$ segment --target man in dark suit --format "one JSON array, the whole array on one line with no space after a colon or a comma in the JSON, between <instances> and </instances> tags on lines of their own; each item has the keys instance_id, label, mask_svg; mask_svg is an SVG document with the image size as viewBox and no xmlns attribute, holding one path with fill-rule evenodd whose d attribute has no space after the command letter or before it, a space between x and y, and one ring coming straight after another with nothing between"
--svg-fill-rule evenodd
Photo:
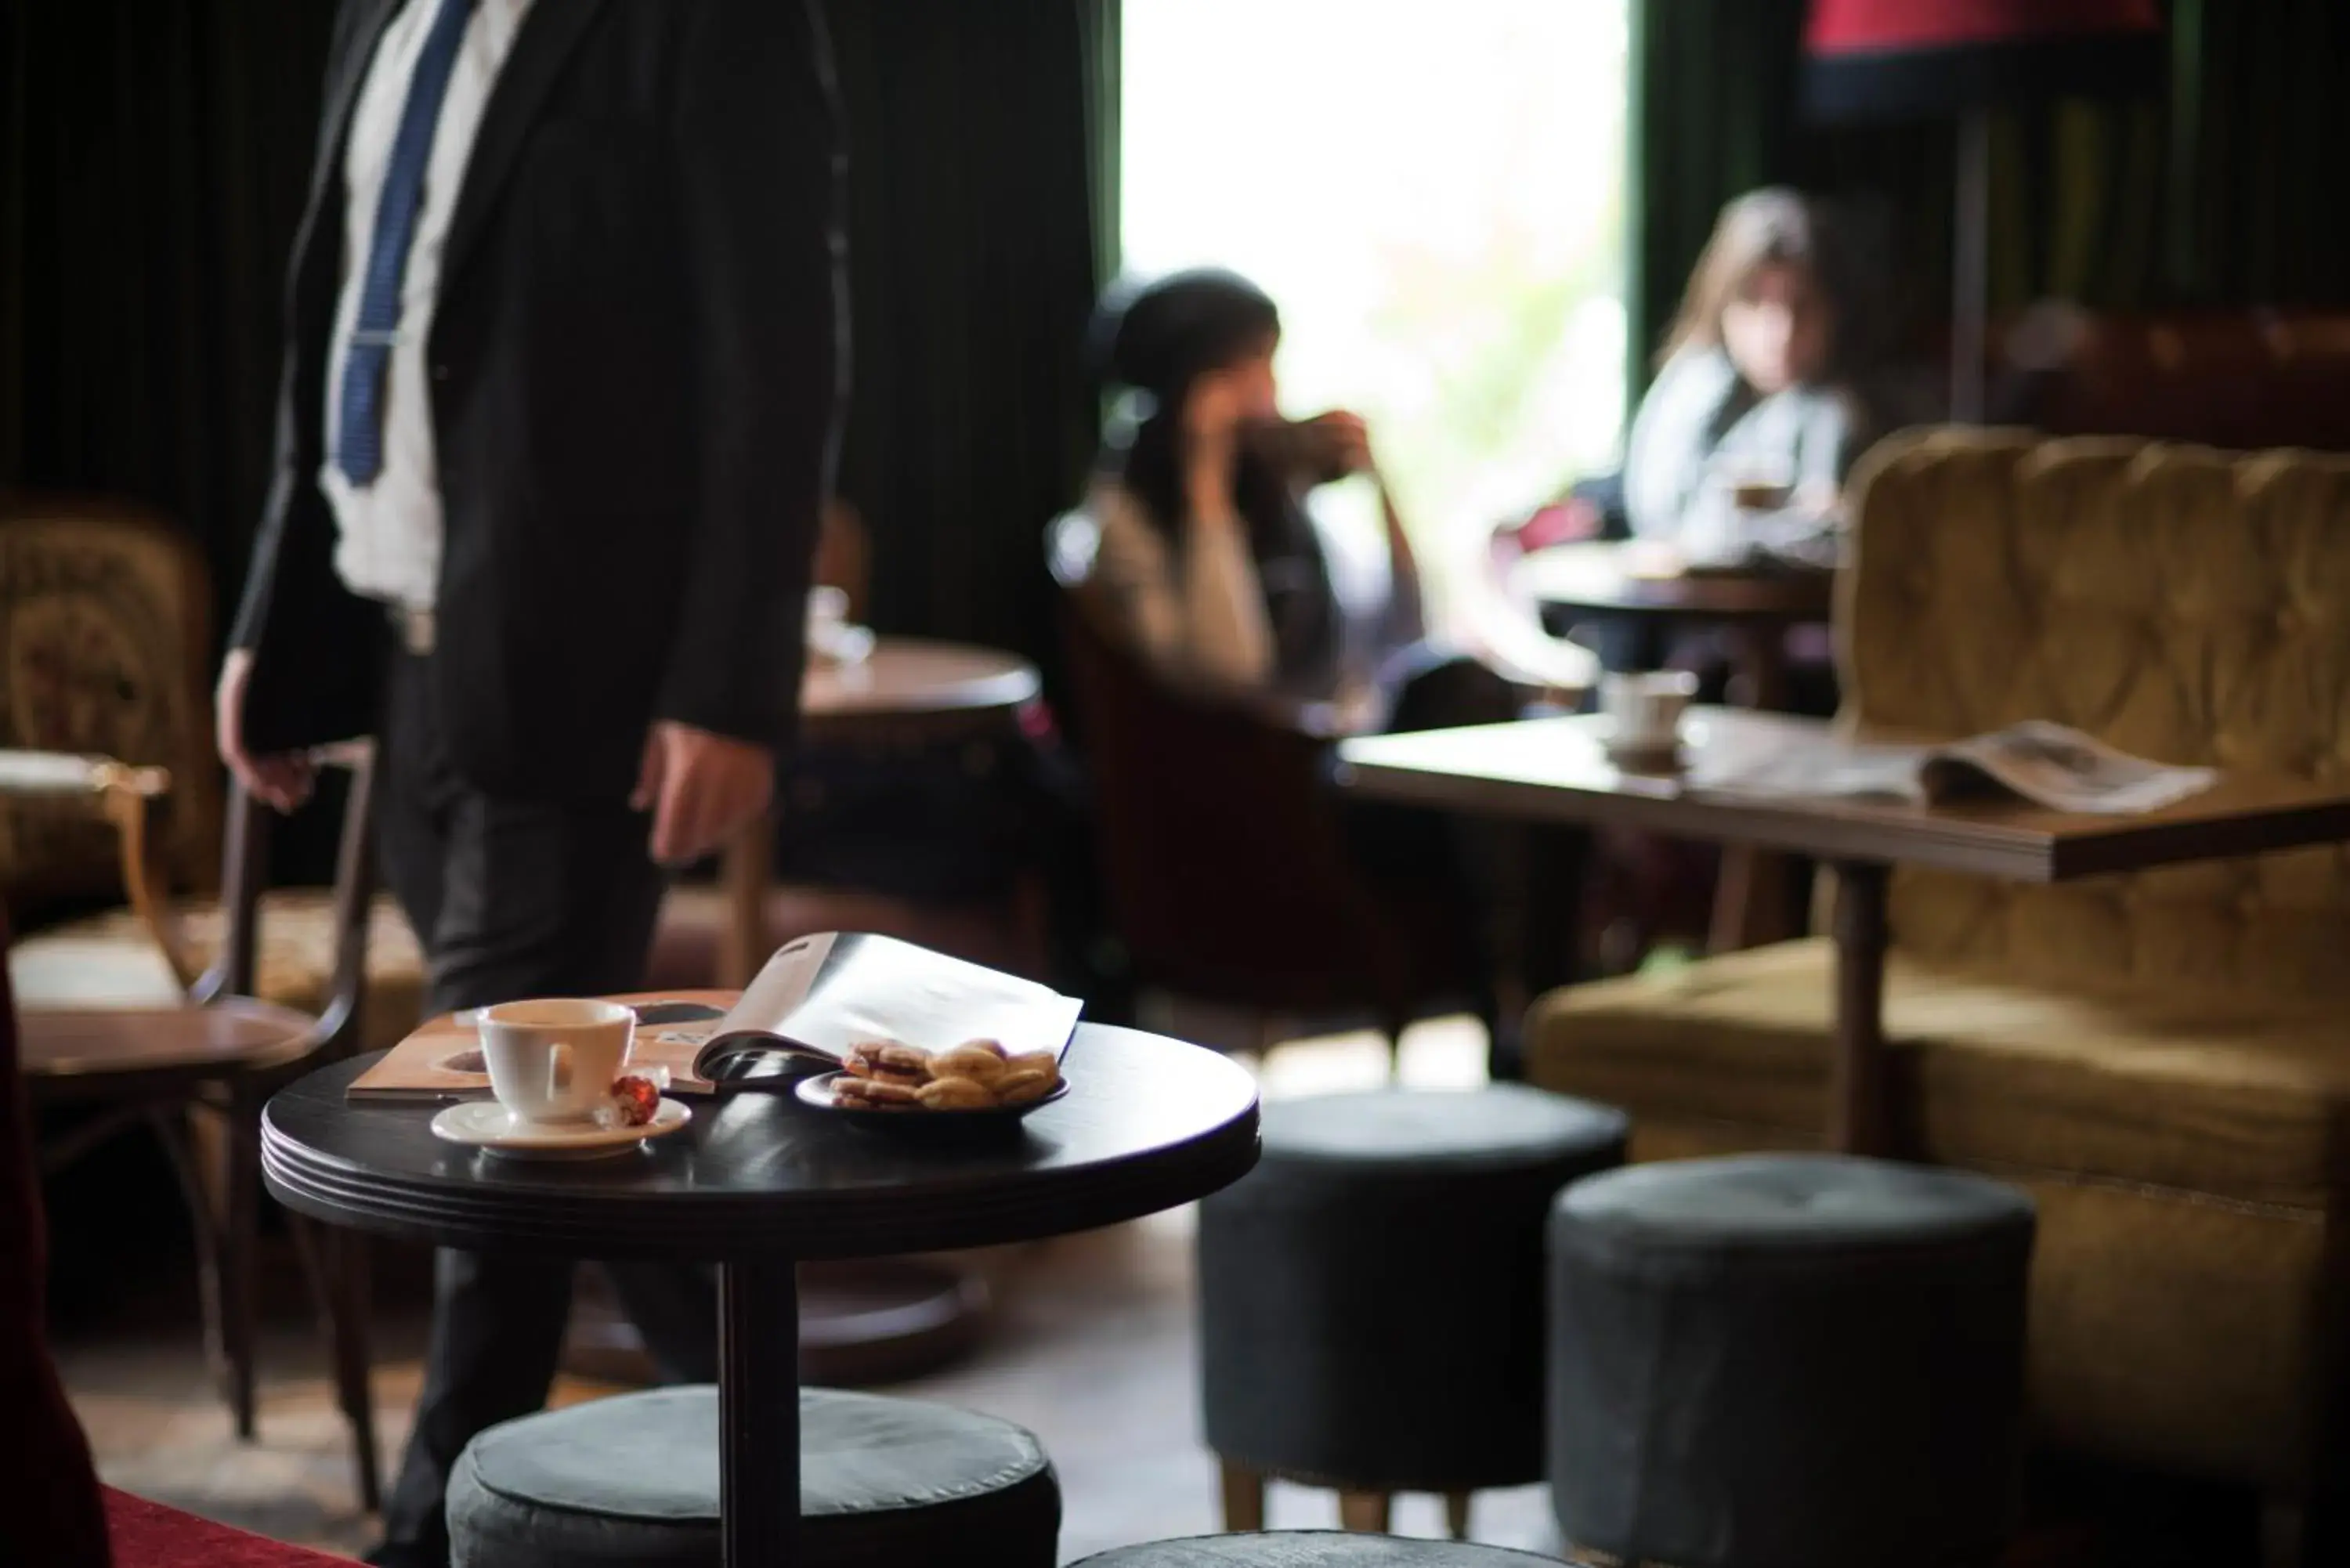
<instances>
[{"instance_id":1,"label":"man in dark suit","mask_svg":"<svg viewBox=\"0 0 2350 1568\"><path fill-rule=\"evenodd\" d=\"M371 732L383 752L381 841L388 877L427 948L433 1009L629 990L639 982L669 865L699 857L765 807L796 711L805 606L843 374L837 105L816 0L344 0L334 32L313 194L293 252L276 478L217 697L221 753L248 789L284 809L308 790L307 748ZM568 1267L550 1261L443 1252L418 1423L389 1504L380 1563L445 1563L442 1490L458 1451L481 1427L539 1407L551 1382L568 1303ZM714 1376L714 1305L706 1279L639 1265L611 1272L665 1374L705 1380Z\"/></svg>"}]
</instances>

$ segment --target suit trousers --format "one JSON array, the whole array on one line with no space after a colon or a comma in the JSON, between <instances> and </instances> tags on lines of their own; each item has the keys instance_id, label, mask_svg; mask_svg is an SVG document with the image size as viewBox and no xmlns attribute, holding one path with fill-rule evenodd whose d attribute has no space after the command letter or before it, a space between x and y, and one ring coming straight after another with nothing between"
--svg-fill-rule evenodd
<instances>
[{"instance_id":1,"label":"suit trousers","mask_svg":"<svg viewBox=\"0 0 2350 1568\"><path fill-rule=\"evenodd\" d=\"M428 1011L434 1013L535 996L576 996L626 992L639 988L666 881L647 853L648 819L621 803L584 805L491 799L459 778L450 765L430 659L396 646L390 654L381 745L380 843L386 877L421 938L429 965ZM443 1566L449 1551L443 1510L446 1481L464 1445L484 1428L541 1409L552 1386L569 1309L574 1264L569 1259L441 1250L436 1258L434 1306L422 1389L404 1459L384 1510L385 1540L376 1562ZM662 1376L668 1381L714 1382L717 1360L715 1282L708 1271L673 1264L604 1264Z\"/></svg>"}]
</instances>

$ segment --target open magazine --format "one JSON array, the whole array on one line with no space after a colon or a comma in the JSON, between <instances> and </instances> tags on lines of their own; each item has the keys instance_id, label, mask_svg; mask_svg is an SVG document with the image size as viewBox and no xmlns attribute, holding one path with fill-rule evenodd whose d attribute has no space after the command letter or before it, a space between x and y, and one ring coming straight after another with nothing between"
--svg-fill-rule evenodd
<instances>
[{"instance_id":1,"label":"open magazine","mask_svg":"<svg viewBox=\"0 0 2350 1568\"><path fill-rule=\"evenodd\" d=\"M1760 758L1724 759L1718 770L1694 769L1689 782L1695 787L1729 794L1887 799L1924 805L2002 790L2054 811L2098 815L2130 815L2158 810L2207 789L2217 776L2211 769L2161 764L2123 753L2072 728L2044 721L2029 721L1957 742L1936 745L1902 745L1852 741L1786 746Z\"/></svg>"},{"instance_id":2,"label":"open magazine","mask_svg":"<svg viewBox=\"0 0 2350 1568\"><path fill-rule=\"evenodd\" d=\"M777 950L729 1012L689 1000L641 1001L630 1065L663 1069L671 1093L705 1096L729 1086L787 1087L791 1077L811 1067L833 1067L852 1044L888 1039L936 1051L978 1038L997 1039L1009 1053L1066 1049L1083 1004L1039 984L885 937L843 932L802 938ZM352 1099L438 1101L487 1094L489 1084L472 1013L463 1012L426 1024L389 1051L348 1088Z\"/></svg>"},{"instance_id":3,"label":"open magazine","mask_svg":"<svg viewBox=\"0 0 2350 1568\"><path fill-rule=\"evenodd\" d=\"M810 1066L837 1067L853 1044L889 1040L936 1053L974 1039L994 1039L1011 1054L1066 1049L1083 1004L1044 985L889 938L856 932L804 937L777 950L727 1013L712 1024L691 1064L696 1075L722 1087L780 1084Z\"/></svg>"}]
</instances>

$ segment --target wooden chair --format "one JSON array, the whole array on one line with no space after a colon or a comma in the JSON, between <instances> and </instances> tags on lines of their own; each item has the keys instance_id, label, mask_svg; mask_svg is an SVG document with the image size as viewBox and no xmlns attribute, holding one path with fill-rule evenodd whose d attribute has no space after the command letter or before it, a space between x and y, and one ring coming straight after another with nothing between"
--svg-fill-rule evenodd
<instances>
[{"instance_id":1,"label":"wooden chair","mask_svg":"<svg viewBox=\"0 0 2350 1568\"><path fill-rule=\"evenodd\" d=\"M46 1240L18 1069L16 1015L0 979L0 1385L10 1391L5 1417L17 1445L0 1472L0 1518L6 1521L7 1560L59 1568L93 1568L110 1561L149 1568L324 1568L339 1560L267 1541L99 1485L88 1445L57 1372L46 1333ZM0 914L0 948L8 939L5 914Z\"/></svg>"},{"instance_id":2,"label":"wooden chair","mask_svg":"<svg viewBox=\"0 0 2350 1568\"><path fill-rule=\"evenodd\" d=\"M21 1067L32 1104L60 1126L39 1148L42 1169L53 1172L135 1127L151 1129L171 1158L192 1218L206 1345L241 1438L255 1435L255 1267L259 1216L260 1109L271 1091L354 1046L366 981L367 921L374 873L370 846L372 746L363 741L320 756L349 773L334 889L335 967L328 1004L314 1014L254 996L269 813L233 789L224 869L225 929L218 957L177 1005L50 1008L29 1004L19 1010ZM120 842L121 878L130 903L178 972L186 971L188 948L154 865L146 825L172 782L166 771L103 758L0 752L0 794L80 803L112 823ZM341 1407L352 1428L359 1496L370 1511L380 1501L367 1346L369 1305L365 1254L354 1233L294 1220L293 1233L324 1322Z\"/></svg>"},{"instance_id":3,"label":"wooden chair","mask_svg":"<svg viewBox=\"0 0 2350 1568\"><path fill-rule=\"evenodd\" d=\"M1113 919L1139 985L1254 1014L1262 1045L1276 1021L1367 1016L1394 1047L1412 1020L1471 998L1477 983L1475 947L1445 898L1404 895L1363 877L1349 849L1328 772L1341 716L1328 706L1178 688L1146 669L1110 623L1091 580L1098 534L1094 519L1079 511L1056 521L1047 541L1050 567L1060 587L1064 641L1084 748L1090 766L1099 862Z\"/></svg>"},{"instance_id":4,"label":"wooden chair","mask_svg":"<svg viewBox=\"0 0 2350 1568\"><path fill-rule=\"evenodd\" d=\"M0 497L0 748L107 757L169 771L171 791L150 801L148 866L158 899L168 891L173 919L167 933L146 910L119 907L125 892L108 825L71 794L0 794L0 896L7 898L19 937L7 960L19 1006L51 1012L98 1006L175 1007L220 954L226 916L215 900L223 815L222 774L213 751L211 587L203 558L182 529L135 504L96 498ZM252 995L315 1015L329 1007L337 938L332 898L326 888L285 887L265 895L262 943L253 957ZM419 944L388 896L370 910L369 980L360 1038L369 1048L393 1044L421 1020L424 969Z\"/></svg>"}]
</instances>

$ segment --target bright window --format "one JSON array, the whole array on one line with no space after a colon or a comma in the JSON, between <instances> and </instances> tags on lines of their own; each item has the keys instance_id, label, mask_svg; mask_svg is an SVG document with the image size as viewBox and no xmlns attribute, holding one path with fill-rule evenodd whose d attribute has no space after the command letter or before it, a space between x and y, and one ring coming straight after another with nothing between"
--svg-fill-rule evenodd
<instances>
[{"instance_id":1,"label":"bright window","mask_svg":"<svg viewBox=\"0 0 2350 1568\"><path fill-rule=\"evenodd\" d=\"M1214 262L1250 275L1281 303L1285 326L1280 369L1287 412L1349 406L1367 418L1393 492L1426 556L1452 557L1467 539L1614 462L1623 418L1620 215L1627 69L1625 0L1482 0L1379 5L1353 0L1124 0L1122 235L1127 267L1142 274Z\"/></svg>"}]
</instances>

